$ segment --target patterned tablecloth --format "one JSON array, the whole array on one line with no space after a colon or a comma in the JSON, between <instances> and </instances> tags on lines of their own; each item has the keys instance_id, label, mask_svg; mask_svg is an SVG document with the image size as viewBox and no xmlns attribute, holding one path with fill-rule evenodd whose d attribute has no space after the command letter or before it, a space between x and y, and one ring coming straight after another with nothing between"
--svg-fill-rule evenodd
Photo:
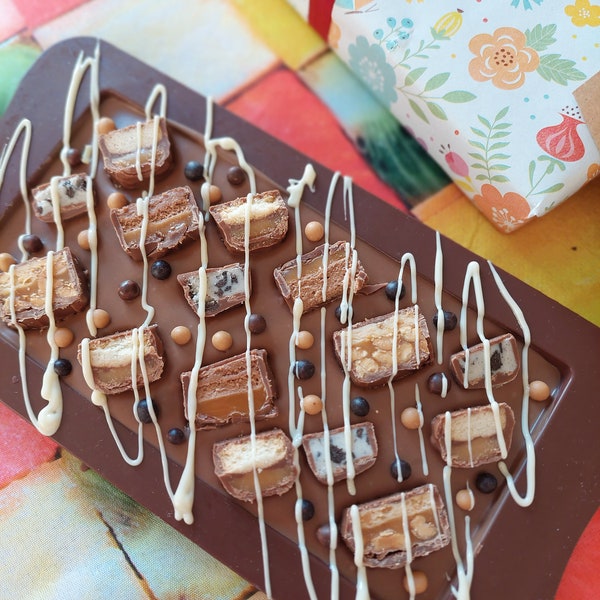
<instances>
[{"instance_id":1,"label":"patterned tablecloth","mask_svg":"<svg viewBox=\"0 0 600 600\"><path fill-rule=\"evenodd\" d=\"M0 114L4 111L21 77L43 49L70 36L91 35L108 41L216 101L332 169L351 175L356 183L512 273L594 323L600 326L600 177L541 220L529 224L509 236L500 233L486 220L398 125L394 118L373 101L322 40L284 0L202 0L171 0L167 6L158 0L59 0L0 0ZM261 593L111 486L0 403L0 600L35 598L40 600L165 598L225 599L260 598ZM597 513L581 537L558 590L555 600L590 599L600 597L600 518ZM573 6L585 4L600 12L593 3L572 0Z\"/></svg>"}]
</instances>

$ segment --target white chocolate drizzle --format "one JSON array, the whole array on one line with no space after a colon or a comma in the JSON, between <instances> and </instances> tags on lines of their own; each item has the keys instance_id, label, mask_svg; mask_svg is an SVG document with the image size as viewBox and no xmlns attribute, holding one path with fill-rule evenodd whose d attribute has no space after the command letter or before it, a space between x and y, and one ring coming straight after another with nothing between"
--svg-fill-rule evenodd
<instances>
[{"instance_id":1,"label":"white chocolate drizzle","mask_svg":"<svg viewBox=\"0 0 600 600\"><path fill-rule=\"evenodd\" d=\"M422 461L422 468L424 476L427 476L429 474L429 470L426 452L425 442L423 433L424 417L422 408L422 404L420 398L420 392L419 388L418 383L415 383L415 402L419 417L419 425L418 430L420 450Z\"/></svg>"},{"instance_id":2,"label":"white chocolate drizzle","mask_svg":"<svg viewBox=\"0 0 600 600\"><path fill-rule=\"evenodd\" d=\"M434 273L434 298L437 311L436 341L437 355L437 360L438 364L443 364L443 337L445 324L443 307L442 306L443 278L443 254L441 246L441 240L439 231L436 231L436 249Z\"/></svg>"},{"instance_id":3,"label":"white chocolate drizzle","mask_svg":"<svg viewBox=\"0 0 600 600\"><path fill-rule=\"evenodd\" d=\"M350 509L354 542L355 546L354 555L354 563L357 568L356 600L369 600L370 597L367 577L367 573L363 558L364 554L364 544L361 526L360 514L357 505L353 504Z\"/></svg>"}]
</instances>

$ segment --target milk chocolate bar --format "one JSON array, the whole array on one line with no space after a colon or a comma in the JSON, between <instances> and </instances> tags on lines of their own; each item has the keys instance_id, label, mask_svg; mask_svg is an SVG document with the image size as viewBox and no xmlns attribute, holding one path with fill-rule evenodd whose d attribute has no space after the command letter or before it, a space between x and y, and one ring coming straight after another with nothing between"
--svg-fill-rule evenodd
<instances>
[{"instance_id":1,"label":"milk chocolate bar","mask_svg":"<svg viewBox=\"0 0 600 600\"><path fill-rule=\"evenodd\" d=\"M48 326L49 318L46 312L46 292L48 257L44 256L31 258L14 266L14 309L17 323L25 329L38 329ZM68 246L52 255L53 288L52 295L52 309L55 320L61 320L83 310L87 305L89 298L88 281L82 266ZM0 272L0 310L3 321L10 326L13 326L10 307L11 279L9 272Z\"/></svg>"},{"instance_id":2,"label":"milk chocolate bar","mask_svg":"<svg viewBox=\"0 0 600 600\"><path fill-rule=\"evenodd\" d=\"M32 190L32 201L33 213L43 222L54 222L54 204L53 195L59 202L61 222L87 212L87 174L80 173L62 177L55 177L49 182L39 185Z\"/></svg>"},{"instance_id":3,"label":"milk chocolate bar","mask_svg":"<svg viewBox=\"0 0 600 600\"><path fill-rule=\"evenodd\" d=\"M489 463L496 462L502 458L502 450L498 436L498 426L499 424L507 453L510 449L515 421L513 410L507 403L499 403L497 417L494 410L490 404L439 414L432 419L431 434L432 444L438 449L444 461L454 467L472 468ZM450 448L451 456L449 462L447 454L446 427L447 419L450 419Z\"/></svg>"},{"instance_id":4,"label":"milk chocolate bar","mask_svg":"<svg viewBox=\"0 0 600 600\"><path fill-rule=\"evenodd\" d=\"M145 368L149 383L154 382L160 378L164 367L163 348L157 325L151 325L140 329L132 329L102 337L89 340L89 365L93 378L95 389L107 394L116 394L136 388L141 388L144 384L144 376L138 359L135 382L132 375L132 357L139 356L139 348L142 344ZM78 348L77 358L85 371L88 358L81 342Z\"/></svg>"},{"instance_id":5,"label":"milk chocolate bar","mask_svg":"<svg viewBox=\"0 0 600 600\"><path fill-rule=\"evenodd\" d=\"M295 299L299 297L303 302L303 313L320 307L334 300L342 297L346 275L352 267L352 254L349 242L339 241L327 247L327 256L324 244L301 256L301 276L298 278L298 265L296 259L292 259L274 270L275 281L288 306L293 309ZM360 261L356 261L353 288L354 293L358 292L366 284L368 277ZM325 269L324 261L327 260L327 283L324 296L323 294L323 280Z\"/></svg>"},{"instance_id":6,"label":"milk chocolate bar","mask_svg":"<svg viewBox=\"0 0 600 600\"><path fill-rule=\"evenodd\" d=\"M155 259L160 257L199 237L199 213L195 198L189 186L181 186L166 191L148 199L148 223L144 246L147 257ZM140 237L143 217L137 203L133 203L120 208L113 208L110 212L110 218L121 246L125 252L135 260L143 260L140 244Z\"/></svg>"},{"instance_id":7,"label":"milk chocolate bar","mask_svg":"<svg viewBox=\"0 0 600 600\"><path fill-rule=\"evenodd\" d=\"M350 359L349 376L356 385L368 387L383 385L393 376L393 381L402 378L431 363L433 359L432 346L426 321L418 306L414 305L394 312L368 319L352 325L350 335L347 328L334 332L333 337L335 354L341 365L346 366L348 362L348 346L350 346ZM394 323L395 318L397 322L396 353L396 361L394 365L393 356Z\"/></svg>"},{"instance_id":8,"label":"milk chocolate bar","mask_svg":"<svg viewBox=\"0 0 600 600\"><path fill-rule=\"evenodd\" d=\"M407 548L410 547L413 558L427 555L446 546L450 541L450 533L447 513L438 489L434 484L426 484L406 492L397 493L358 505L358 511L364 551L363 558L365 566L395 569L404 567L407 561ZM340 530L342 539L354 553L356 545L353 529L351 508L346 508L343 515ZM404 514L408 527L404 526Z\"/></svg>"},{"instance_id":9,"label":"milk chocolate bar","mask_svg":"<svg viewBox=\"0 0 600 600\"><path fill-rule=\"evenodd\" d=\"M231 423L249 421L249 392L246 355L243 353L203 367L199 369L196 394L197 402L197 410L194 420L187 413L187 400L192 371L182 373L181 378L185 415L189 422L194 421L198 430L214 428ZM266 351L262 349L252 349L250 353L250 379L254 404L255 418L259 420L274 417L278 414L274 401L276 397L276 391Z\"/></svg>"},{"instance_id":10,"label":"milk chocolate bar","mask_svg":"<svg viewBox=\"0 0 600 600\"><path fill-rule=\"evenodd\" d=\"M152 170L152 162L155 133L155 123L153 119L148 121L135 123L100 135L98 139L99 148L103 158L105 170L115 185L128 189L138 188L149 181ZM165 118L160 118L156 132L156 143L154 165L154 175L157 177L169 170L172 160L170 142Z\"/></svg>"},{"instance_id":11,"label":"milk chocolate bar","mask_svg":"<svg viewBox=\"0 0 600 600\"><path fill-rule=\"evenodd\" d=\"M378 450L374 427L370 421L351 425L350 430L351 445L350 452L356 476L371 467L376 461ZM328 475L324 432L319 432L304 435L301 439L308 463L316 478L322 483L328 484ZM329 448L333 481L336 482L346 478L347 472L347 457L344 427L329 430Z\"/></svg>"},{"instance_id":12,"label":"milk chocolate bar","mask_svg":"<svg viewBox=\"0 0 600 600\"><path fill-rule=\"evenodd\" d=\"M245 221L249 212L250 228L248 246L250 251L269 247L279 243L285 238L288 230L288 209L278 190L273 190L252 195L249 211L247 207L247 197L240 197L228 202L224 202L210 207L209 211L219 229L225 246L232 252L245 252Z\"/></svg>"},{"instance_id":13,"label":"milk chocolate bar","mask_svg":"<svg viewBox=\"0 0 600 600\"><path fill-rule=\"evenodd\" d=\"M205 313L207 317L214 316L228 309L239 305L245 301L244 264L234 263L225 266L206 269L207 283L207 288L205 300ZM177 279L183 289L185 298L193 310L198 314L199 296L199 274L197 270L177 275ZM251 290L251 279L250 281L250 292Z\"/></svg>"},{"instance_id":14,"label":"milk chocolate bar","mask_svg":"<svg viewBox=\"0 0 600 600\"><path fill-rule=\"evenodd\" d=\"M224 488L237 499L248 502L255 501L257 497L254 478L254 470L256 470L260 486L260 494L264 497L277 495L281 496L292 488L298 474L298 470L294 463L294 447L287 435L279 428L256 434L253 441L250 435L221 441L213 444L213 460L216 474Z\"/></svg>"},{"instance_id":15,"label":"milk chocolate bar","mask_svg":"<svg viewBox=\"0 0 600 600\"><path fill-rule=\"evenodd\" d=\"M512 334L505 334L489 340L490 346L490 362L489 366L492 385L497 386L510 382L517 376L520 364L516 341ZM465 384L465 350L454 354L450 358L450 364L454 378L466 388L475 389L485 387L485 378L486 368L483 342L468 348L468 364Z\"/></svg>"}]
</instances>

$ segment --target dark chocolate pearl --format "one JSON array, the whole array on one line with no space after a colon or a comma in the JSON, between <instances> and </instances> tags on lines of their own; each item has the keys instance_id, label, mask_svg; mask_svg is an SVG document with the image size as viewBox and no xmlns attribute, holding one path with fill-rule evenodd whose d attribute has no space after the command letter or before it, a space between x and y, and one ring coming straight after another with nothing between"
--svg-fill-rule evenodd
<instances>
[{"instance_id":1,"label":"dark chocolate pearl","mask_svg":"<svg viewBox=\"0 0 600 600\"><path fill-rule=\"evenodd\" d=\"M294 375L299 379L304 380L309 379L313 376L315 372L315 368L314 364L310 361L306 360L300 360L295 363L294 369Z\"/></svg>"},{"instance_id":2,"label":"dark chocolate pearl","mask_svg":"<svg viewBox=\"0 0 600 600\"><path fill-rule=\"evenodd\" d=\"M171 274L171 266L167 261L163 260L156 260L151 266L151 273L153 277L159 280L164 280L168 278Z\"/></svg>"},{"instance_id":3,"label":"dark chocolate pearl","mask_svg":"<svg viewBox=\"0 0 600 600\"><path fill-rule=\"evenodd\" d=\"M70 374L72 370L72 366L71 362L67 359L59 358L54 363L53 367L56 374L60 376L66 376Z\"/></svg>"},{"instance_id":4,"label":"dark chocolate pearl","mask_svg":"<svg viewBox=\"0 0 600 600\"><path fill-rule=\"evenodd\" d=\"M451 385L451 380L442 373L438 372L439 373L434 373L428 378L427 383L428 390L432 393L439 395L441 395L443 390L443 383L444 377L446 380L446 389L449 390Z\"/></svg>"},{"instance_id":5,"label":"dark chocolate pearl","mask_svg":"<svg viewBox=\"0 0 600 600\"><path fill-rule=\"evenodd\" d=\"M152 423L152 419L149 408L147 399L144 398L139 401L137 408L137 413L139 420L143 423L148 424ZM155 415L158 419L159 410L157 404L153 401L152 405L154 410Z\"/></svg>"},{"instance_id":6,"label":"dark chocolate pearl","mask_svg":"<svg viewBox=\"0 0 600 600\"><path fill-rule=\"evenodd\" d=\"M204 172L204 168L202 162L192 160L187 163L184 168L184 174L187 179L191 181L198 181L203 178Z\"/></svg>"},{"instance_id":7,"label":"dark chocolate pearl","mask_svg":"<svg viewBox=\"0 0 600 600\"><path fill-rule=\"evenodd\" d=\"M444 317L444 330L451 331L456 327L457 323L457 318L456 314L450 311L443 311ZM437 311L433 317L433 323L435 327L437 327L438 321L438 316Z\"/></svg>"},{"instance_id":8,"label":"dark chocolate pearl","mask_svg":"<svg viewBox=\"0 0 600 600\"><path fill-rule=\"evenodd\" d=\"M363 417L367 415L370 411L370 407L369 403L365 397L358 396L351 399L350 406L352 413L359 417Z\"/></svg>"},{"instance_id":9,"label":"dark chocolate pearl","mask_svg":"<svg viewBox=\"0 0 600 600\"><path fill-rule=\"evenodd\" d=\"M337 321L341 321L341 317L342 309L340 305L338 305L335 310L335 317L339 320Z\"/></svg>"},{"instance_id":10,"label":"dark chocolate pearl","mask_svg":"<svg viewBox=\"0 0 600 600\"><path fill-rule=\"evenodd\" d=\"M227 175L227 179L230 184L234 186L239 186L245 181L246 175L244 171L241 167L237 166L233 166L228 169Z\"/></svg>"},{"instance_id":11,"label":"dark chocolate pearl","mask_svg":"<svg viewBox=\"0 0 600 600\"><path fill-rule=\"evenodd\" d=\"M400 469L402 477L402 480L406 480L410 477L412 473L412 469L410 464L402 459L398 459L398 461L395 460L391 463L390 471L394 479L398 479L398 462L400 463Z\"/></svg>"},{"instance_id":12,"label":"dark chocolate pearl","mask_svg":"<svg viewBox=\"0 0 600 600\"><path fill-rule=\"evenodd\" d=\"M393 280L388 283L385 288L385 293L388 299L395 301L398 288L398 280ZM399 296L399 299L401 299L405 296L406 290L405 286L402 283Z\"/></svg>"},{"instance_id":13,"label":"dark chocolate pearl","mask_svg":"<svg viewBox=\"0 0 600 600\"><path fill-rule=\"evenodd\" d=\"M22 236L21 240L24 248L26 252L30 253L34 253L38 252L43 249L43 244L41 240L37 235L31 234L27 234Z\"/></svg>"},{"instance_id":14,"label":"dark chocolate pearl","mask_svg":"<svg viewBox=\"0 0 600 600\"><path fill-rule=\"evenodd\" d=\"M496 477L492 474L488 472L482 472L477 475L475 484L478 490L485 494L489 494L495 491L497 487L498 482Z\"/></svg>"},{"instance_id":15,"label":"dark chocolate pearl","mask_svg":"<svg viewBox=\"0 0 600 600\"><path fill-rule=\"evenodd\" d=\"M181 428L170 428L167 434L167 438L169 442L175 445L179 445L184 442L186 438L185 433Z\"/></svg>"},{"instance_id":16,"label":"dark chocolate pearl","mask_svg":"<svg viewBox=\"0 0 600 600\"><path fill-rule=\"evenodd\" d=\"M261 315L256 313L252 313L249 317L248 323L248 327L251 333L255 334L259 334L263 332L266 328L266 322L265 318Z\"/></svg>"},{"instance_id":17,"label":"dark chocolate pearl","mask_svg":"<svg viewBox=\"0 0 600 600\"><path fill-rule=\"evenodd\" d=\"M70 148L67 152L67 160L70 166L75 167L81 164L81 160L82 158L80 150L76 148Z\"/></svg>"},{"instance_id":18,"label":"dark chocolate pearl","mask_svg":"<svg viewBox=\"0 0 600 600\"><path fill-rule=\"evenodd\" d=\"M141 291L138 283L132 280L124 280L119 286L118 293L121 299L128 301L132 300L138 297Z\"/></svg>"},{"instance_id":19,"label":"dark chocolate pearl","mask_svg":"<svg viewBox=\"0 0 600 600\"><path fill-rule=\"evenodd\" d=\"M315 513L315 509L313 503L306 499L302 499L302 517L303 521L307 521L313 518Z\"/></svg>"}]
</instances>

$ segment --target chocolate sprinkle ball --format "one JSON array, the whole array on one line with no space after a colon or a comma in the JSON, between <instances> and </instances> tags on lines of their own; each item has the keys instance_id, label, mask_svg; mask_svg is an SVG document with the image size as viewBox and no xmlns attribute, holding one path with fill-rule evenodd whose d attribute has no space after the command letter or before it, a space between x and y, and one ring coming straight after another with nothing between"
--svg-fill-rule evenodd
<instances>
[{"instance_id":1,"label":"chocolate sprinkle ball","mask_svg":"<svg viewBox=\"0 0 600 600\"><path fill-rule=\"evenodd\" d=\"M185 442L186 438L185 432L180 428L170 428L167 434L167 438L170 443L175 445L179 445Z\"/></svg>"},{"instance_id":2,"label":"chocolate sprinkle ball","mask_svg":"<svg viewBox=\"0 0 600 600\"><path fill-rule=\"evenodd\" d=\"M120 298L126 301L131 301L138 297L141 292L140 287L138 283L132 280L124 280L119 286L118 293Z\"/></svg>"},{"instance_id":3,"label":"chocolate sprinkle ball","mask_svg":"<svg viewBox=\"0 0 600 600\"><path fill-rule=\"evenodd\" d=\"M137 408L137 413L138 417L142 423L147 424L152 423L152 419L149 408L147 399L144 398L139 401ZM158 419L159 411L158 406L154 400L152 405L156 416Z\"/></svg>"},{"instance_id":4,"label":"chocolate sprinkle ball","mask_svg":"<svg viewBox=\"0 0 600 600\"><path fill-rule=\"evenodd\" d=\"M476 487L480 492L485 494L489 494L495 491L497 487L498 483L497 478L492 474L488 472L482 472L477 475L476 480Z\"/></svg>"},{"instance_id":5,"label":"chocolate sprinkle ball","mask_svg":"<svg viewBox=\"0 0 600 600\"><path fill-rule=\"evenodd\" d=\"M22 236L21 241L25 250L29 253L36 253L42 250L44 246L40 238L36 235L30 234Z\"/></svg>"},{"instance_id":6,"label":"chocolate sprinkle ball","mask_svg":"<svg viewBox=\"0 0 600 600\"><path fill-rule=\"evenodd\" d=\"M444 331L450 331L456 328L457 322L457 318L456 314L450 311L443 311L444 319ZM438 321L438 314L436 313L433 317L433 323L434 327L437 327Z\"/></svg>"},{"instance_id":7,"label":"chocolate sprinkle ball","mask_svg":"<svg viewBox=\"0 0 600 600\"><path fill-rule=\"evenodd\" d=\"M245 182L246 174L242 168L238 166L231 166L227 172L227 179L229 183L233 186L238 186Z\"/></svg>"},{"instance_id":8,"label":"chocolate sprinkle ball","mask_svg":"<svg viewBox=\"0 0 600 600\"><path fill-rule=\"evenodd\" d=\"M192 160L187 163L184 168L184 174L187 179L191 181L198 181L202 179L204 175L204 168L202 163L198 161Z\"/></svg>"},{"instance_id":9,"label":"chocolate sprinkle ball","mask_svg":"<svg viewBox=\"0 0 600 600\"><path fill-rule=\"evenodd\" d=\"M248 325L250 332L254 334L259 334L265 331L266 327L266 322L265 318L261 315L256 313L254 313L249 316Z\"/></svg>"},{"instance_id":10,"label":"chocolate sprinkle ball","mask_svg":"<svg viewBox=\"0 0 600 600\"><path fill-rule=\"evenodd\" d=\"M399 461L394 460L390 467L390 471L394 479L398 479L398 462L400 465L400 469L403 481L409 478L412 473L412 469L410 464L406 461L402 459L397 460Z\"/></svg>"}]
</instances>

